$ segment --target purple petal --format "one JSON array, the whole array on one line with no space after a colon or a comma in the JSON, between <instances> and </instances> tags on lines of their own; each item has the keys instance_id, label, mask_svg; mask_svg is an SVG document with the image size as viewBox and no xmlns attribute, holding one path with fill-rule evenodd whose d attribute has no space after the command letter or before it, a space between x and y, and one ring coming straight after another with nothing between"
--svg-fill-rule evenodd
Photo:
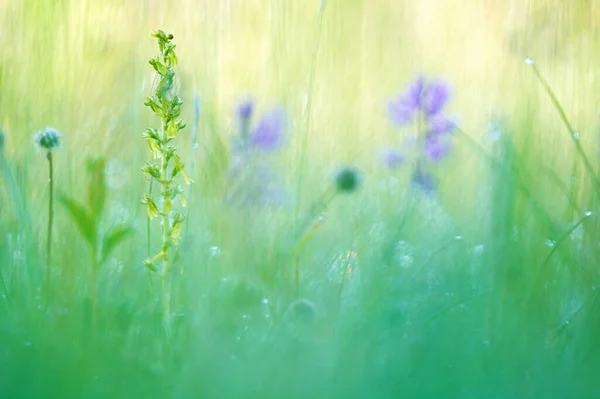
<instances>
[{"instance_id":1,"label":"purple petal","mask_svg":"<svg viewBox=\"0 0 600 399\"><path fill-rule=\"evenodd\" d=\"M433 117L439 114L445 107L450 97L450 88L448 84L440 80L431 83L426 89L423 94L423 110L429 117Z\"/></svg>"},{"instance_id":2,"label":"purple petal","mask_svg":"<svg viewBox=\"0 0 600 399\"><path fill-rule=\"evenodd\" d=\"M416 108L406 104L402 98L398 98L398 99L394 101L390 101L388 105L388 111L391 119L393 123L399 127L405 126L410 123L413 119L414 115L417 110Z\"/></svg>"},{"instance_id":3,"label":"purple petal","mask_svg":"<svg viewBox=\"0 0 600 399\"><path fill-rule=\"evenodd\" d=\"M425 138L424 152L431 160L436 162L441 160L448 155L452 148L452 144L449 138L439 135L434 135L430 134Z\"/></svg>"},{"instance_id":4,"label":"purple petal","mask_svg":"<svg viewBox=\"0 0 600 399\"><path fill-rule=\"evenodd\" d=\"M444 117L439 117L429 120L429 135L441 135L453 132L457 127L457 123L452 120L448 119Z\"/></svg>"},{"instance_id":5,"label":"purple petal","mask_svg":"<svg viewBox=\"0 0 600 399\"><path fill-rule=\"evenodd\" d=\"M284 117L283 112L279 109L274 109L263 115L257 126L251 134L250 139L250 146L265 150L274 150L280 143L282 141L284 129Z\"/></svg>"},{"instance_id":6,"label":"purple petal","mask_svg":"<svg viewBox=\"0 0 600 399\"><path fill-rule=\"evenodd\" d=\"M420 76L408 86L405 91L398 96L396 100L390 101L388 105L388 111L392 120L392 122L398 126L403 126L409 124L413 119L415 114L419 109L421 105L421 99L425 82L423 77Z\"/></svg>"},{"instance_id":7,"label":"purple petal","mask_svg":"<svg viewBox=\"0 0 600 399\"><path fill-rule=\"evenodd\" d=\"M244 120L248 120L252 117L254 107L254 103L252 99L248 98L239 103L237 109L237 113L240 119Z\"/></svg>"},{"instance_id":8,"label":"purple petal","mask_svg":"<svg viewBox=\"0 0 600 399\"><path fill-rule=\"evenodd\" d=\"M396 168L402 166L405 162L405 158L400 151L392 148L386 148L382 154L382 161L387 167L392 168Z\"/></svg>"},{"instance_id":9,"label":"purple petal","mask_svg":"<svg viewBox=\"0 0 600 399\"><path fill-rule=\"evenodd\" d=\"M408 87L406 92L404 96L406 103L411 106L417 108L421 106L424 93L425 84L425 80L423 76L419 75Z\"/></svg>"}]
</instances>

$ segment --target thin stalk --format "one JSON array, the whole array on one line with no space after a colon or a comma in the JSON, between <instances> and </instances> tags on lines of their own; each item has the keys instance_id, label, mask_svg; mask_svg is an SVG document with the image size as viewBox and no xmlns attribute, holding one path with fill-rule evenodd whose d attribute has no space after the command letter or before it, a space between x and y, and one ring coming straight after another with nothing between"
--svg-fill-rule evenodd
<instances>
[{"instance_id":1,"label":"thin stalk","mask_svg":"<svg viewBox=\"0 0 600 399\"><path fill-rule=\"evenodd\" d=\"M192 128L192 145L190 161L190 175L193 179L195 176L195 157L196 149L198 146L198 128L200 116L200 100L197 94L198 93L194 93L194 120ZM188 205L186 219L188 222L186 225L186 237L189 237L189 231L190 225L189 221L190 211L190 204L191 200L192 188L193 183L191 182L188 189L188 198L187 196Z\"/></svg>"},{"instance_id":2,"label":"thin stalk","mask_svg":"<svg viewBox=\"0 0 600 399\"><path fill-rule=\"evenodd\" d=\"M587 171L595 182L596 187L596 191L600 190L600 180L583 148L579 139L578 134L574 129L567 116L565 111L554 92L545 78L541 74L534 61L531 65L536 76L544 88L546 92L557 111L563 123L567 129L576 147L578 153L583 161Z\"/></svg>"},{"instance_id":3,"label":"thin stalk","mask_svg":"<svg viewBox=\"0 0 600 399\"><path fill-rule=\"evenodd\" d=\"M10 309L10 298L8 288L4 274L1 267L0 268L0 283Z\"/></svg>"},{"instance_id":4,"label":"thin stalk","mask_svg":"<svg viewBox=\"0 0 600 399\"><path fill-rule=\"evenodd\" d=\"M97 277L97 271L99 268L97 252L96 247L93 250L92 268L90 276L90 289L92 321L92 330L94 331L96 330L97 320L98 296Z\"/></svg>"},{"instance_id":5,"label":"thin stalk","mask_svg":"<svg viewBox=\"0 0 600 399\"><path fill-rule=\"evenodd\" d=\"M46 155L49 163L49 192L48 215L47 237L46 248L46 285L49 289L50 279L50 271L52 240L53 223L54 215L54 191L53 168L53 157L51 151L47 151Z\"/></svg>"},{"instance_id":6,"label":"thin stalk","mask_svg":"<svg viewBox=\"0 0 600 399\"><path fill-rule=\"evenodd\" d=\"M298 241L291 254L295 262L295 290L296 296L299 296L299 256L300 252L316 232L323 222L323 221L319 219L313 223L311 227ZM322 214L328 207L338 193L334 186L333 186L325 192L315 206L316 211L315 214Z\"/></svg>"},{"instance_id":7,"label":"thin stalk","mask_svg":"<svg viewBox=\"0 0 600 399\"><path fill-rule=\"evenodd\" d=\"M163 263L162 276L162 293L163 319L167 336L170 337L170 317L171 301L170 270L171 266L170 262L169 253L171 229L170 212L165 211L165 205L170 199L170 188L168 172L167 145L168 141L167 132L167 127L165 122L162 131L162 139L161 178L163 203L162 216L162 226L163 240L161 250Z\"/></svg>"},{"instance_id":8,"label":"thin stalk","mask_svg":"<svg viewBox=\"0 0 600 399\"><path fill-rule=\"evenodd\" d=\"M562 243L581 225L592 215L587 213L562 235L556 242L544 260L539 267L536 274L532 288L530 292L530 299L533 295L533 287L538 283L542 276L543 271L553 256L558 250Z\"/></svg>"},{"instance_id":9,"label":"thin stalk","mask_svg":"<svg viewBox=\"0 0 600 399\"><path fill-rule=\"evenodd\" d=\"M301 203L301 190L303 178L304 164L306 160L306 156L311 120L312 104L312 100L314 89L314 85L316 68L316 64L320 43L323 21L323 17L327 1L323 0L319 10L317 26L317 34L312 53L309 76L306 107L305 111L306 115L305 123L300 150L300 160L298 168L298 172L296 192L296 204L294 214L294 220L297 220L299 214Z\"/></svg>"},{"instance_id":10,"label":"thin stalk","mask_svg":"<svg viewBox=\"0 0 600 399\"><path fill-rule=\"evenodd\" d=\"M152 254L151 249L151 220L150 216L147 216L147 223L146 227L147 239L147 257L150 258ZM150 290L152 290L152 279L151 270L147 270L149 286ZM150 197L152 194L153 183L154 179L150 176L149 189L148 193Z\"/></svg>"}]
</instances>

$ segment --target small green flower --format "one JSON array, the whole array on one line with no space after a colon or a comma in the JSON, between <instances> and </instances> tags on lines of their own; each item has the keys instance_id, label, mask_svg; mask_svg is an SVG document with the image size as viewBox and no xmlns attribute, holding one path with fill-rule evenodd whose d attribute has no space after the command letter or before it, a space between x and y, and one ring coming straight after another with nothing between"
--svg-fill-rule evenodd
<instances>
[{"instance_id":1,"label":"small green flower","mask_svg":"<svg viewBox=\"0 0 600 399\"><path fill-rule=\"evenodd\" d=\"M35 142L38 147L49 152L55 149L59 146L60 142L60 135L56 128L48 127L43 130L36 133L34 137Z\"/></svg>"},{"instance_id":2,"label":"small green flower","mask_svg":"<svg viewBox=\"0 0 600 399\"><path fill-rule=\"evenodd\" d=\"M349 167L345 167L338 172L335 177L335 184L338 192L344 192L349 193L354 191L358 188L360 184L360 180L359 173L355 168Z\"/></svg>"}]
</instances>

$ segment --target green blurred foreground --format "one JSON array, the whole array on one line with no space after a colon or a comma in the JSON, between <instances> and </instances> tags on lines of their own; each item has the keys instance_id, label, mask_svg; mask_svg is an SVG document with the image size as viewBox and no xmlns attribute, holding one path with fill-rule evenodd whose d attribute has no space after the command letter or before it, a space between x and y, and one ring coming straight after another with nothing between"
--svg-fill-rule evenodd
<instances>
[{"instance_id":1,"label":"green blurred foreground","mask_svg":"<svg viewBox=\"0 0 600 399\"><path fill-rule=\"evenodd\" d=\"M599 398L600 270L598 103L599 5L584 0L468 1L243 1L24 0L0 3L0 125L5 135L0 147L0 394L7 398L155 397L358 398L442 397L455 398ZM149 220L140 200L151 189L140 168L151 158L142 131L161 123L143 103L156 87L157 78L147 60L157 52L151 30L161 28L174 34L179 59L174 86L183 100L183 119L189 123L174 141L194 183L182 187L187 201L178 249L173 251L168 318L160 276L143 265L161 246L160 222ZM408 168L385 169L376 152L403 136L386 115L388 102L419 72L449 80L454 88L450 112L460 117L451 155L434 168L440 187L431 196L411 188ZM277 103L286 111L287 140L284 150L265 160L268 170L277 172L288 196L277 206L251 207L227 200L230 167L235 164L231 139L237 131L236 104L251 94L261 115ZM53 152L54 217L50 259L46 259L49 189L47 155L32 144L33 134L50 125L61 131L61 146ZM335 170L350 163L360 170L360 187L339 173ZM331 187L351 187L349 195L337 195Z\"/></svg>"}]
</instances>

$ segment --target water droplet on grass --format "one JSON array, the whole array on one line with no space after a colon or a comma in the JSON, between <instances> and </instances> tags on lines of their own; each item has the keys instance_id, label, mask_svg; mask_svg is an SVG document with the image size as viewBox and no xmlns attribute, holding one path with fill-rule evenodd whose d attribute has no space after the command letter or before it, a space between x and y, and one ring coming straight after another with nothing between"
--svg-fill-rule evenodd
<instances>
[{"instance_id":1,"label":"water droplet on grass","mask_svg":"<svg viewBox=\"0 0 600 399\"><path fill-rule=\"evenodd\" d=\"M221 253L221 251L219 247L217 246L211 246L209 252L211 257L215 257L220 255Z\"/></svg>"}]
</instances>

